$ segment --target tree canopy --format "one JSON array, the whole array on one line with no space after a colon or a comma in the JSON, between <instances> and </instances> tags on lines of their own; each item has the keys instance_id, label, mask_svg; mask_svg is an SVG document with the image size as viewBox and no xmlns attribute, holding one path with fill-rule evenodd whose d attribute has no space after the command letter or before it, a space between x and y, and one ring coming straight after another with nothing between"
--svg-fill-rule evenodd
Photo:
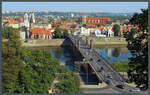
<instances>
[{"instance_id":1,"label":"tree canopy","mask_svg":"<svg viewBox=\"0 0 150 95\"><path fill-rule=\"evenodd\" d=\"M130 20L130 24L134 25L135 27L136 25L135 29L131 29L131 31L126 32L125 35L126 39L128 43L128 46L127 46L131 53L133 57L130 58L129 64L129 68L128 75L131 81L134 81L137 85L139 87L144 89L144 90L148 88L148 51L147 53L148 49L148 9L141 9L142 13L135 13L131 19Z\"/></svg>"},{"instance_id":2,"label":"tree canopy","mask_svg":"<svg viewBox=\"0 0 150 95\"><path fill-rule=\"evenodd\" d=\"M113 25L114 36L119 36L120 32L120 26L118 24L114 24L116 25Z\"/></svg>"},{"instance_id":3,"label":"tree canopy","mask_svg":"<svg viewBox=\"0 0 150 95\"><path fill-rule=\"evenodd\" d=\"M56 27L54 33L54 37L57 38L61 38L63 36L62 29L58 27Z\"/></svg>"}]
</instances>

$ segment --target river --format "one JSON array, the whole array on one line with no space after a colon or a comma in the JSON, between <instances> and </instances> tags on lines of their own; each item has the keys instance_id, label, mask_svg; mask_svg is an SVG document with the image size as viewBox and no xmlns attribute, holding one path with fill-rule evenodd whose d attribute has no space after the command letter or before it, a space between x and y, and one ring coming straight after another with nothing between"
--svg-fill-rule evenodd
<instances>
[{"instance_id":1,"label":"river","mask_svg":"<svg viewBox=\"0 0 150 95\"><path fill-rule=\"evenodd\" d=\"M128 49L125 47L116 48L115 46L115 48L111 47L98 47L100 48L96 48L96 51L101 55L110 63L115 61L124 60L128 60L128 58L130 58L132 56ZM45 49L51 53L52 57L57 59L61 62L67 63L63 66L61 67L66 67L70 69L71 70L73 70L73 67L71 63L72 63L73 59L71 50L67 47L44 47Z\"/></svg>"}]
</instances>

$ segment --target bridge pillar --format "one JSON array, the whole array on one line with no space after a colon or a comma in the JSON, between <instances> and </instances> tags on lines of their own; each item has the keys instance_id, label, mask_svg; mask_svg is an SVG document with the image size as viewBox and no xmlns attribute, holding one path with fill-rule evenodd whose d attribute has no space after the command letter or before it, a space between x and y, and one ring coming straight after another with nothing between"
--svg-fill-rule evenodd
<instances>
[{"instance_id":1,"label":"bridge pillar","mask_svg":"<svg viewBox=\"0 0 150 95\"><path fill-rule=\"evenodd\" d=\"M80 64L81 65L79 62L75 62L74 65L74 71L76 72L80 72L81 68Z\"/></svg>"},{"instance_id":2,"label":"bridge pillar","mask_svg":"<svg viewBox=\"0 0 150 95\"><path fill-rule=\"evenodd\" d=\"M78 44L77 45L79 50L80 48L80 41L78 39Z\"/></svg>"},{"instance_id":3,"label":"bridge pillar","mask_svg":"<svg viewBox=\"0 0 150 95\"><path fill-rule=\"evenodd\" d=\"M91 38L90 43L90 49L94 48L93 47L93 40Z\"/></svg>"},{"instance_id":4,"label":"bridge pillar","mask_svg":"<svg viewBox=\"0 0 150 95\"><path fill-rule=\"evenodd\" d=\"M88 37L86 37L86 45L88 45Z\"/></svg>"}]
</instances>

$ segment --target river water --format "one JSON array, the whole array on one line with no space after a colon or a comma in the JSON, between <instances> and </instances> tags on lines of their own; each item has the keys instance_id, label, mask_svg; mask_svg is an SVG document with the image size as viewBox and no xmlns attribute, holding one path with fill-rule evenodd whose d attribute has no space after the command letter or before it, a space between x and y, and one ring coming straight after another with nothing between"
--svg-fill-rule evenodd
<instances>
[{"instance_id":1,"label":"river water","mask_svg":"<svg viewBox=\"0 0 150 95\"><path fill-rule=\"evenodd\" d=\"M128 60L128 58L130 58L132 56L128 49L126 47L116 48L110 47L112 48L108 47L99 47L101 48L96 48L96 51L101 55L110 63L115 61L124 60ZM46 49L51 53L52 57L57 59L61 62L68 63L61 67L66 67L70 69L71 70L73 70L73 66L70 64L73 60L72 54L73 55L71 51L68 47L43 47Z\"/></svg>"}]
</instances>

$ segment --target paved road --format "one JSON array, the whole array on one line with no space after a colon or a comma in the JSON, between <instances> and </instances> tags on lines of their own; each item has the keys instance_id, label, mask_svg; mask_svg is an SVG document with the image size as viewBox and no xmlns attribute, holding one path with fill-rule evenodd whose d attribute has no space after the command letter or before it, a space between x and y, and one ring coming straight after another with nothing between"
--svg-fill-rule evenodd
<instances>
[{"instance_id":1,"label":"paved road","mask_svg":"<svg viewBox=\"0 0 150 95\"><path fill-rule=\"evenodd\" d=\"M82 40L83 39L77 36L70 36L70 38L74 44L75 44L75 42L78 42L74 40L79 40L80 42L80 47L78 48L80 52L83 56L85 59L89 64L96 74L99 79L100 80L104 81L109 80L112 82L108 85L113 89L118 90L122 92L129 92L129 91L132 87L129 86L124 84L124 78L123 80L123 78L119 73L115 71L113 67L111 67L105 59L97 53L94 49L90 49L89 45L85 45L87 44ZM120 89L115 86L120 84L123 84L125 85L125 88L124 89ZM99 71L102 66L105 69L101 72L99 72ZM110 74L112 75L112 79L108 78L107 75ZM77 44L76 45L76 47L78 47Z\"/></svg>"}]
</instances>

